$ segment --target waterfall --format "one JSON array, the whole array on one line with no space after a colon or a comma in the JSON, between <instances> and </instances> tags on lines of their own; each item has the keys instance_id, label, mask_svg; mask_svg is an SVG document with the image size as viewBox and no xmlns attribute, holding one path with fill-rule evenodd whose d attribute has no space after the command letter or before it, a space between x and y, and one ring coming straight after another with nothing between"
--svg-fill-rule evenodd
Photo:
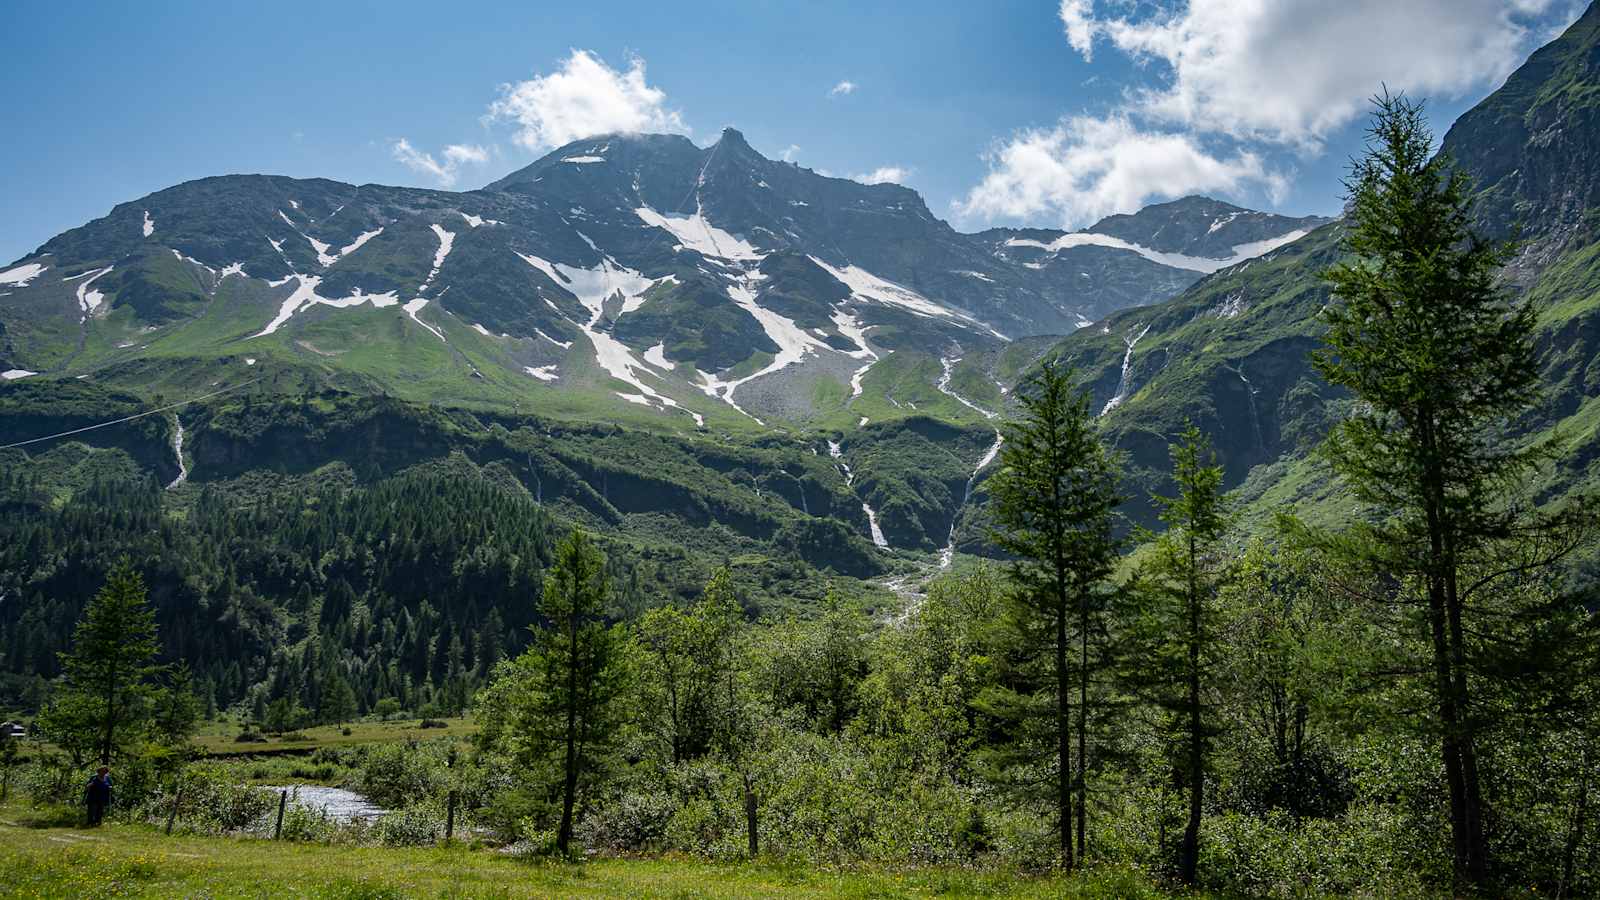
<instances>
[{"instance_id":1,"label":"waterfall","mask_svg":"<svg viewBox=\"0 0 1600 900\"><path fill-rule=\"evenodd\" d=\"M862 507L868 519L870 536L875 546L886 549L890 546L880 527L876 512L869 504L863 501ZM847 486L853 486L854 476L848 464L843 462L841 445L837 441L828 440L828 445L830 457L835 459L846 481Z\"/></svg>"},{"instance_id":2,"label":"waterfall","mask_svg":"<svg viewBox=\"0 0 1600 900\"><path fill-rule=\"evenodd\" d=\"M1147 324L1136 336L1124 338L1126 349L1121 368L1121 375L1116 393L1106 403L1100 414L1104 416L1122 404L1130 393L1131 385L1131 370L1135 345L1142 339L1151 327Z\"/></svg>"},{"instance_id":3,"label":"waterfall","mask_svg":"<svg viewBox=\"0 0 1600 900\"><path fill-rule=\"evenodd\" d=\"M184 432L181 420L175 413L173 419L175 427L173 442L173 448L178 468L178 473L174 480L167 485L167 489L175 488L187 480L188 474L183 455L183 446Z\"/></svg>"},{"instance_id":4,"label":"waterfall","mask_svg":"<svg viewBox=\"0 0 1600 900\"><path fill-rule=\"evenodd\" d=\"M1248 378L1243 374L1242 364L1233 370L1239 377L1244 386L1257 449L1260 450L1265 448L1264 436L1261 426L1255 396L1256 392Z\"/></svg>"},{"instance_id":5,"label":"waterfall","mask_svg":"<svg viewBox=\"0 0 1600 900\"><path fill-rule=\"evenodd\" d=\"M961 510L968 504L978 475L997 457L1003 443L1003 434L996 428L994 442L978 463L967 480L962 500L952 520L946 546L941 549L939 557L939 569L948 569L952 563L955 546L956 524Z\"/></svg>"}]
</instances>

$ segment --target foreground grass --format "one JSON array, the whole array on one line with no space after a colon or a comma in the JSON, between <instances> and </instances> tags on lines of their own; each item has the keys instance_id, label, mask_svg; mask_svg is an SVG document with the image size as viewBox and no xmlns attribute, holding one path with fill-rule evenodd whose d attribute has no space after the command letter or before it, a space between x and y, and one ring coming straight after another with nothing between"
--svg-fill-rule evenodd
<instances>
[{"instance_id":1,"label":"foreground grass","mask_svg":"<svg viewBox=\"0 0 1600 900\"><path fill-rule=\"evenodd\" d=\"M369 898L432 897L464 898L576 897L773 898L1010 897L1134 898L1162 896L1136 874L1104 871L1069 879L950 869L838 870L766 862L719 864L684 858L598 859L579 865L511 858L493 851L461 848L392 849L296 844L255 839L166 836L153 826L112 824L93 830L64 826L15 804L0 809L0 897L244 897Z\"/></svg>"}]
</instances>

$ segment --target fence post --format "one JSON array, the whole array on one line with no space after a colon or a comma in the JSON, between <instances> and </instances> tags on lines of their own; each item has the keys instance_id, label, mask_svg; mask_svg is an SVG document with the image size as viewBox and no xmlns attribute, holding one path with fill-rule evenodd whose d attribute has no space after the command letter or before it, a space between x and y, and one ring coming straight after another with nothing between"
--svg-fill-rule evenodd
<instances>
[{"instance_id":1,"label":"fence post","mask_svg":"<svg viewBox=\"0 0 1600 900\"><path fill-rule=\"evenodd\" d=\"M454 823L457 798L457 794L455 790L451 790L448 795L446 837L447 842L453 840Z\"/></svg>"},{"instance_id":2,"label":"fence post","mask_svg":"<svg viewBox=\"0 0 1600 900\"><path fill-rule=\"evenodd\" d=\"M170 836L179 811L182 796L183 786L181 781L176 789L172 806L165 828L165 834Z\"/></svg>"},{"instance_id":3,"label":"fence post","mask_svg":"<svg viewBox=\"0 0 1600 900\"><path fill-rule=\"evenodd\" d=\"M280 792L280 802L278 808L274 833L274 840L280 839L282 825L287 799L287 789Z\"/></svg>"}]
</instances>

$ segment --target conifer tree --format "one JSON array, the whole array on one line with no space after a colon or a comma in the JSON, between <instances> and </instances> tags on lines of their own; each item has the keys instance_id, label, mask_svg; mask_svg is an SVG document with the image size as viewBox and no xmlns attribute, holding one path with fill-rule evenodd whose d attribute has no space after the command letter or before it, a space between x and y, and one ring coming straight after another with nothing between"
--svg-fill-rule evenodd
<instances>
[{"instance_id":1,"label":"conifer tree","mask_svg":"<svg viewBox=\"0 0 1600 900\"><path fill-rule=\"evenodd\" d=\"M1074 865L1073 818L1077 817L1077 855L1081 859L1087 847L1087 727L1090 686L1095 666L1091 644L1101 632L1096 621L1103 607L1103 593L1123 543L1114 533L1114 513L1119 501L1117 464L1094 430L1087 394L1073 390L1071 372L1052 359L1044 362L1018 393L1023 417L1006 428L1000 471L990 482L997 524L995 541L1016 558L1011 571L1018 588L1013 619L1018 640L1030 653L1048 656L1048 669L1031 702L1003 704L1015 712L1042 714L1051 720L1057 766L1055 792L1061 861L1068 870ZM1071 750L1076 730L1076 762Z\"/></svg>"},{"instance_id":2,"label":"conifer tree","mask_svg":"<svg viewBox=\"0 0 1600 900\"><path fill-rule=\"evenodd\" d=\"M1227 575L1221 544L1229 522L1222 486L1222 472L1209 441L1191 423L1171 447L1176 497L1155 496L1167 529L1155 538L1152 557L1141 573L1143 606L1131 629L1135 648L1133 684L1147 692L1165 712L1174 738L1174 769L1186 794L1187 817L1176 861L1177 876L1190 886L1196 882L1205 783L1215 725L1210 714L1211 675L1218 646L1219 592Z\"/></svg>"},{"instance_id":3,"label":"conifer tree","mask_svg":"<svg viewBox=\"0 0 1600 900\"><path fill-rule=\"evenodd\" d=\"M44 717L44 727L57 743L73 752L91 752L108 766L126 738L149 720L152 700L159 689L156 679L165 669L155 662L158 648L154 611L148 604L144 579L125 556L112 567L105 584L88 605L76 627L71 651L62 654L63 684Z\"/></svg>"},{"instance_id":4,"label":"conifer tree","mask_svg":"<svg viewBox=\"0 0 1600 900\"><path fill-rule=\"evenodd\" d=\"M605 557L584 532L575 529L556 549L553 565L546 577L541 604L542 625L537 629L535 646L529 652L529 662L537 680L523 719L532 741L560 755L562 772L560 825L557 834L557 849L563 854L569 853L578 794L587 785L595 755L609 742L619 724L618 699L627 686L627 638L620 626L607 626L604 614L609 596Z\"/></svg>"},{"instance_id":5,"label":"conifer tree","mask_svg":"<svg viewBox=\"0 0 1600 900\"><path fill-rule=\"evenodd\" d=\"M1345 548L1399 583L1392 601L1415 627L1413 635L1427 647L1432 719L1447 783L1454 869L1458 883L1483 885L1489 872L1478 742L1483 726L1474 697L1475 635L1494 623L1474 619L1474 605L1502 576L1550 566L1577 543L1557 539L1550 553L1501 568L1494 559L1507 545L1543 530L1575 523L1570 515L1547 519L1508 498L1548 448L1505 441L1504 426L1536 400L1539 382L1533 335L1537 313L1533 305L1515 302L1500 284L1499 271L1514 247L1484 238L1472 227L1469 179L1434 149L1421 104L1386 94L1378 98L1366 154L1355 161L1346 184L1349 194L1348 260L1325 272L1335 296L1322 314L1328 330L1315 367L1325 379L1352 392L1359 403L1330 435L1322 451L1356 498L1378 513L1369 524L1355 526Z\"/></svg>"}]
</instances>

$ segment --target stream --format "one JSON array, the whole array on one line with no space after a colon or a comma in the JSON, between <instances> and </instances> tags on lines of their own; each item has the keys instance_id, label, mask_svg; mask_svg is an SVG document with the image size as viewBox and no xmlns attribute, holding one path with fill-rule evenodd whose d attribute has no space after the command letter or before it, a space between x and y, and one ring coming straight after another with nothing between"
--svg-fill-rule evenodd
<instances>
[{"instance_id":1,"label":"stream","mask_svg":"<svg viewBox=\"0 0 1600 900\"><path fill-rule=\"evenodd\" d=\"M263 789L278 793L286 790L290 792L290 804L307 809L323 811L330 820L343 823L375 820L389 811L371 802L361 794L341 788L315 785L293 785L289 786L263 786Z\"/></svg>"}]
</instances>

